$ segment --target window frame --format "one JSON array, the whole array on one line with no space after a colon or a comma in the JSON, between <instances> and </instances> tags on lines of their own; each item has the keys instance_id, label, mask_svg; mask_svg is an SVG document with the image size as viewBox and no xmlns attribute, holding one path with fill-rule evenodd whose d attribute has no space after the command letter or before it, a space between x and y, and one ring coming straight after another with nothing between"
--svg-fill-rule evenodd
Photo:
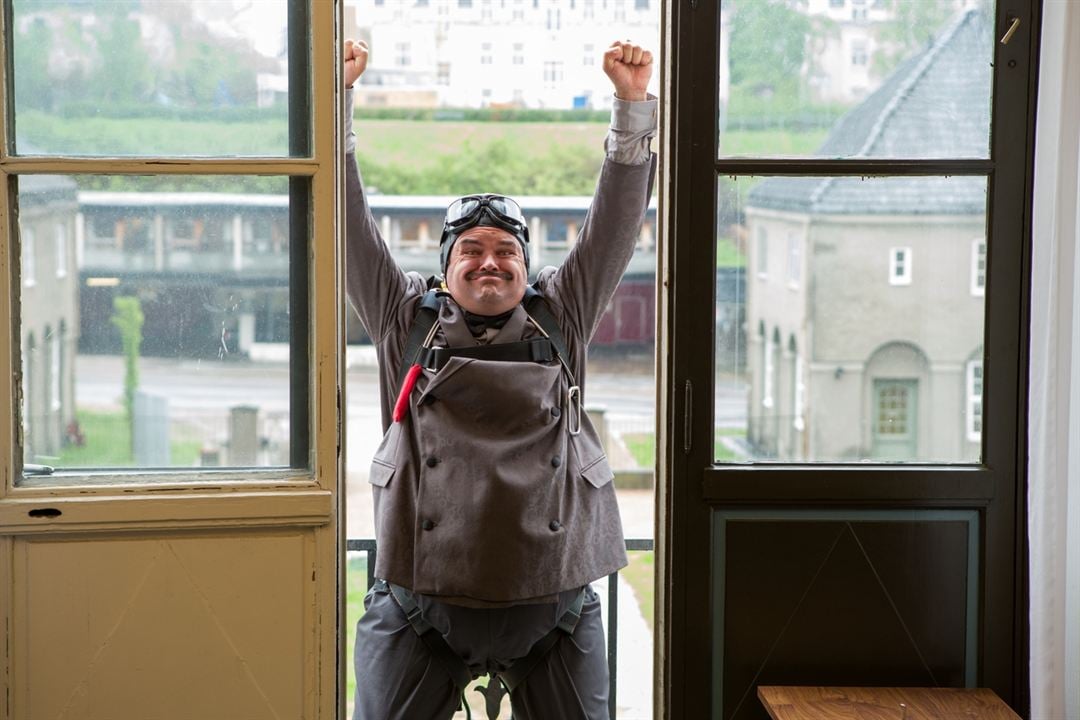
<instances>
[{"instance_id":1,"label":"window frame","mask_svg":"<svg viewBox=\"0 0 1080 720\"><path fill-rule=\"evenodd\" d=\"M110 517L120 500L141 502L170 497L191 498L202 492L204 503L191 500L167 522L181 523L194 518L231 517L258 496L276 492L275 508L255 513L266 523L273 517L330 517L332 491L336 491L335 464L316 459L337 457L342 425L337 416L344 366L337 358L342 335L339 297L343 297L343 245L338 228L343 227L342 181L343 141L340 130L345 94L340 91L339 38L342 11L333 4L311 1L287 3L291 53L289 67L291 87L289 116L290 150L288 156L240 157L145 156L129 157L15 154L14 140L15 117L11 44L0 61L4 83L0 90L0 166L0 237L8 257L0 276L0 332L19 339L1 359L0 437L13 448L3 465L0 486L0 527L22 528L29 519L11 503L39 497L52 497L60 510L70 509L77 498L94 511L81 519ZM304 421L290 423L292 460L289 468L154 469L57 471L45 481L23 474L21 376L23 331L18 299L19 285L12 285L22 259L15 215L18 176L83 174L175 176L194 175L276 175L290 178L291 236L304 241L292 243L290 305L294 325L290 379L291 413ZM0 32L14 31L12 3L4 3ZM315 237L338 238L326 251L310 252ZM66 512L57 524L80 524ZM10 262L17 247L20 263ZM333 282L314 282L314 278L333 278ZM224 496L235 502L220 503Z\"/></svg>"},{"instance_id":2,"label":"window frame","mask_svg":"<svg viewBox=\"0 0 1080 720\"><path fill-rule=\"evenodd\" d=\"M913 278L913 252L911 246L898 246L889 248L889 284L893 286L907 286L912 284Z\"/></svg>"},{"instance_id":3,"label":"window frame","mask_svg":"<svg viewBox=\"0 0 1080 720\"><path fill-rule=\"evenodd\" d=\"M986 290L987 266L987 244L985 238L975 238L972 240L971 263L971 295L977 297L984 297Z\"/></svg>"}]
</instances>

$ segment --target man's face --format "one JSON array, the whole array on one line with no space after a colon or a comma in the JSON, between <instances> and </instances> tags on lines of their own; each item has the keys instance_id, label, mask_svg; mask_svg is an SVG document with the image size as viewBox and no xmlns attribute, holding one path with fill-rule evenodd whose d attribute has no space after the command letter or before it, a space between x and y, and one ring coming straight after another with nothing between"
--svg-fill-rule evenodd
<instances>
[{"instance_id":1,"label":"man's face","mask_svg":"<svg viewBox=\"0 0 1080 720\"><path fill-rule=\"evenodd\" d=\"M513 309L524 297L527 281L527 274L521 245L512 234L499 228L479 226L468 230L459 237L452 248L446 272L447 287L457 304L472 314L488 316L498 315Z\"/></svg>"}]
</instances>

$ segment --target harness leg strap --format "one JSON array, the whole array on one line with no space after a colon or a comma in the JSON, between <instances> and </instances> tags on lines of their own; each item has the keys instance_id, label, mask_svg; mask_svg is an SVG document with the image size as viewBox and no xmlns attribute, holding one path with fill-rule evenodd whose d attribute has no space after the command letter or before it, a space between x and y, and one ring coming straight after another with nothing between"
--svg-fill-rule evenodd
<instances>
[{"instance_id":1,"label":"harness leg strap","mask_svg":"<svg viewBox=\"0 0 1080 720\"><path fill-rule=\"evenodd\" d=\"M446 669L459 692L463 692L474 677L467 664L452 649L440 633L422 617L421 611L410 591L400 586L379 580L387 585L394 599L405 614L412 628L421 640Z\"/></svg>"},{"instance_id":2,"label":"harness leg strap","mask_svg":"<svg viewBox=\"0 0 1080 720\"><path fill-rule=\"evenodd\" d=\"M534 644L527 655L517 661L497 676L511 694L519 686L542 659L548 654L563 635L572 635L580 619L587 589L583 586L570 606L561 617L556 627Z\"/></svg>"}]
</instances>

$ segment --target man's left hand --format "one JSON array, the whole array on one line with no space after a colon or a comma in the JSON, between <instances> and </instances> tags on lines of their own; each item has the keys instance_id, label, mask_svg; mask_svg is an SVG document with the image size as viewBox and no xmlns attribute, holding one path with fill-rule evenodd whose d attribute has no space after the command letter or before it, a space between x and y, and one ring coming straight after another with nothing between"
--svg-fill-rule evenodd
<instances>
[{"instance_id":1,"label":"man's left hand","mask_svg":"<svg viewBox=\"0 0 1080 720\"><path fill-rule=\"evenodd\" d=\"M615 95L620 99L630 101L642 101L647 99L647 87L652 71L652 53L629 41L616 41L605 52L603 58L603 69L615 87Z\"/></svg>"}]
</instances>

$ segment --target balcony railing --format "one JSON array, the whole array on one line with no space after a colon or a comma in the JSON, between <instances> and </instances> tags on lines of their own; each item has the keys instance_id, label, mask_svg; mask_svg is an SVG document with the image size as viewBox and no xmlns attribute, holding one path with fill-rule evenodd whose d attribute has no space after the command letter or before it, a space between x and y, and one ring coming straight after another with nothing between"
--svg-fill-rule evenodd
<instances>
[{"instance_id":1,"label":"balcony railing","mask_svg":"<svg viewBox=\"0 0 1080 720\"><path fill-rule=\"evenodd\" d=\"M616 716L617 664L618 652L618 589L617 572L608 576L607 623L607 648L609 671L609 717L613 720ZM376 542L373 538L347 539L346 550L352 552L365 552L367 556L367 586L370 587L376 581L374 573L377 550ZM654 547L654 540L650 538L627 538L625 542L627 551L652 551ZM489 720L496 720L493 716Z\"/></svg>"}]
</instances>

